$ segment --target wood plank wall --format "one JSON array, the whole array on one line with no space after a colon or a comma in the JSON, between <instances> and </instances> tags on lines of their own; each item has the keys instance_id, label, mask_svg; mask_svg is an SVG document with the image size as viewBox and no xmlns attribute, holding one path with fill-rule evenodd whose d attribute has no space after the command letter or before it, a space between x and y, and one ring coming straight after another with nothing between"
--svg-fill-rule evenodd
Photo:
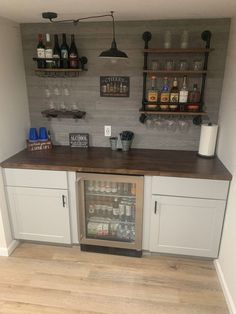
<instances>
[{"instance_id":1,"label":"wood plank wall","mask_svg":"<svg viewBox=\"0 0 236 314\"><path fill-rule=\"evenodd\" d=\"M142 92L143 43L141 34L147 30L153 32L153 38L150 47L162 47L164 30L171 30L174 41L177 46L182 30L189 29L191 39L191 46L198 46L203 44L200 38L201 31L208 30L212 31L212 47L216 49L211 55L209 61L209 75L207 81L205 99L210 118L215 123L218 119L218 112L222 86L230 23L230 19L217 19L197 20L174 20L152 21L117 22L116 27L118 48L125 51L130 56L127 61L115 64L102 60L98 58L99 53L109 47L111 42L111 22L85 22L75 26L67 24L55 25L47 23L29 24L22 24L21 26L28 93L30 109L31 124L36 127L45 126L51 130L54 143L68 145L68 133L73 132L88 132L90 136L90 146L109 146L109 141L104 136L104 125L112 125L112 135L116 135L122 130L132 130L135 134L134 147L141 148L175 149L186 150L196 150L198 146L200 128L193 125L187 133L162 131L154 129L150 130L140 123L138 110L141 106ZM84 73L78 78L65 79L61 78L42 78L36 77L33 70L35 65L31 58L36 55L37 33L60 34L64 32L68 34L74 33L80 56L84 55L89 59L88 72ZM64 99L68 106L76 103L80 109L87 112L86 119L77 121L67 119L50 121L42 117L40 112L48 107L45 91L46 86L53 90L56 84L61 90L66 84L70 91L70 95ZM131 93L129 98L100 98L99 85L100 75L125 75L130 76ZM187 59L190 64L200 56L183 56L178 59ZM172 56L165 56L160 58L156 55L152 59L159 59L162 65L167 58L172 58ZM62 98L53 96L52 100L58 105ZM190 88L195 80L189 80ZM159 87L163 81L159 79Z\"/></svg>"}]
</instances>

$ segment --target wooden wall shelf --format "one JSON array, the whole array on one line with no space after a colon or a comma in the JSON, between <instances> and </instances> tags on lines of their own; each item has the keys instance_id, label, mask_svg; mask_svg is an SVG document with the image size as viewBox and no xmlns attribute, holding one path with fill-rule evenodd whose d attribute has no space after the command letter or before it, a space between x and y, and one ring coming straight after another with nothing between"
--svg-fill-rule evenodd
<instances>
[{"instance_id":1,"label":"wooden wall shelf","mask_svg":"<svg viewBox=\"0 0 236 314\"><path fill-rule=\"evenodd\" d=\"M192 70L181 71L179 70L174 70L170 71L166 70L160 70L156 71L150 70L143 70L144 73L147 73L151 75L160 74L167 74L165 75L169 74L182 75L199 75L206 74L207 72L207 70L196 71Z\"/></svg>"},{"instance_id":2,"label":"wooden wall shelf","mask_svg":"<svg viewBox=\"0 0 236 314\"><path fill-rule=\"evenodd\" d=\"M141 110L139 111L141 114L150 115L176 115L193 116L205 116L208 114L205 112L197 112L191 111L193 112L187 111L159 111L153 110L145 111Z\"/></svg>"},{"instance_id":3,"label":"wooden wall shelf","mask_svg":"<svg viewBox=\"0 0 236 314\"><path fill-rule=\"evenodd\" d=\"M47 118L66 118L81 119L85 117L86 113L87 112L76 110L77 111L65 110L56 110L50 109L52 110L45 110L41 112L42 115Z\"/></svg>"},{"instance_id":4,"label":"wooden wall shelf","mask_svg":"<svg viewBox=\"0 0 236 314\"><path fill-rule=\"evenodd\" d=\"M172 48L168 49L160 48L150 48L142 50L147 53L151 53L166 54L174 54L179 53L183 54L188 53L194 54L203 53L209 53L215 49L209 48L210 49L204 48L200 48L182 49L176 49Z\"/></svg>"}]
</instances>

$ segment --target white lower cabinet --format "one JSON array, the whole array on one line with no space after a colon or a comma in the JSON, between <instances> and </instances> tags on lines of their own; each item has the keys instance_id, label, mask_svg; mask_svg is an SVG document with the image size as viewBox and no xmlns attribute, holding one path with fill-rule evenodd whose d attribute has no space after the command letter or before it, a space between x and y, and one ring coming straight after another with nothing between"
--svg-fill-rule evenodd
<instances>
[{"instance_id":1,"label":"white lower cabinet","mask_svg":"<svg viewBox=\"0 0 236 314\"><path fill-rule=\"evenodd\" d=\"M218 254L226 202L225 200L217 200L196 198L178 197L173 196L153 195L152 198L152 205L150 221L150 244L149 242L150 251L154 252L178 254L216 258Z\"/></svg>"},{"instance_id":2,"label":"white lower cabinet","mask_svg":"<svg viewBox=\"0 0 236 314\"><path fill-rule=\"evenodd\" d=\"M68 199L68 191L61 189L50 189L40 188L20 187L8 186L7 188L11 219L14 235L16 239L21 239L28 240L70 244L71 243L70 226Z\"/></svg>"}]
</instances>

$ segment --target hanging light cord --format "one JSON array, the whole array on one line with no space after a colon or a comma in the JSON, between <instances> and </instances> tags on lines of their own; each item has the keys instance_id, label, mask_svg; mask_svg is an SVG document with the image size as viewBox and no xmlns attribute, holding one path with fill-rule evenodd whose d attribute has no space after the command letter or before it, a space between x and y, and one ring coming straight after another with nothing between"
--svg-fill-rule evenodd
<instances>
[{"instance_id":1,"label":"hanging light cord","mask_svg":"<svg viewBox=\"0 0 236 314\"><path fill-rule=\"evenodd\" d=\"M113 39L115 35L115 30L114 11L110 11L110 14L98 15L91 16L75 19L70 19L55 21L54 18L49 18L50 22L55 23L68 23L72 22L75 25L77 25L80 21L89 19L93 19L107 17L111 17L113 21Z\"/></svg>"}]
</instances>

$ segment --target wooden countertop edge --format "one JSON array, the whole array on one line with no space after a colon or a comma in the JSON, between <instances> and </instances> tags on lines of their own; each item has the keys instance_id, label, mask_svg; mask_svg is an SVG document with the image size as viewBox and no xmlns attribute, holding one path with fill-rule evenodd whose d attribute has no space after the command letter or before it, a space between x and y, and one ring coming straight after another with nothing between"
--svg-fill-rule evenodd
<instances>
[{"instance_id":1,"label":"wooden countertop edge","mask_svg":"<svg viewBox=\"0 0 236 314\"><path fill-rule=\"evenodd\" d=\"M187 172L164 171L156 170L140 170L126 169L104 168L95 168L87 167L71 166L59 165L37 164L24 164L4 162L0 164L2 168L28 169L37 170L43 170L66 171L75 171L79 172L98 173L114 174L129 175L155 176L163 176L189 178L204 179L215 180L230 181L232 180L232 176L230 173L226 175L202 174Z\"/></svg>"}]
</instances>

